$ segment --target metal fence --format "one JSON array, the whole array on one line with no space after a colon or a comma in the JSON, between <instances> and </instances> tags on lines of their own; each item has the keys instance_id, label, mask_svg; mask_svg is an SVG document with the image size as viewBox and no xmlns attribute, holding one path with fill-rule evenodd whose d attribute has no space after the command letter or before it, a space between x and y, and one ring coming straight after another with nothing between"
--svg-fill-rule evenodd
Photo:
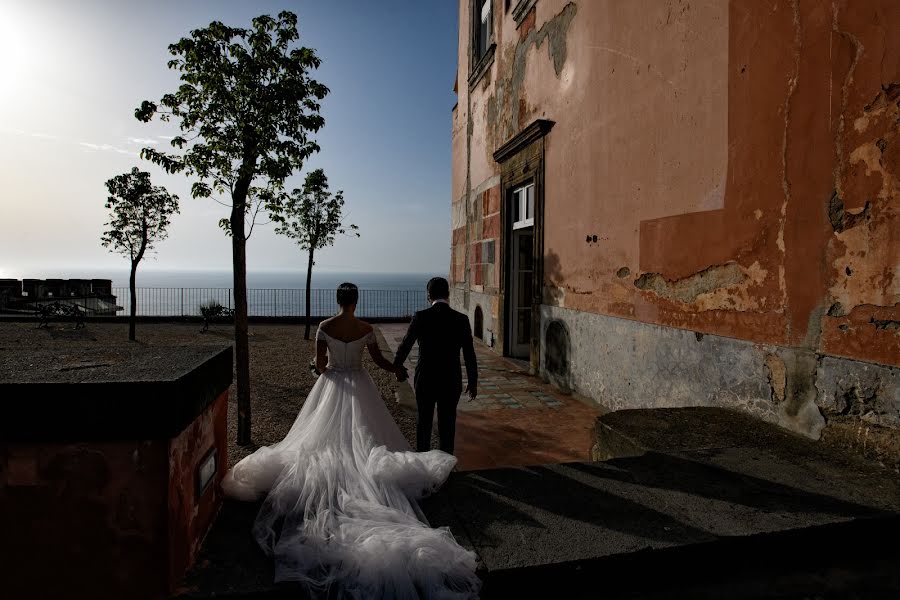
<instances>
[{"instance_id":1,"label":"metal fence","mask_svg":"<svg viewBox=\"0 0 900 600\"><path fill-rule=\"evenodd\" d=\"M140 287L136 289L137 316L159 316L163 317L200 316L200 305L217 303L227 308L234 308L234 296L232 288L150 288ZM407 318L428 305L425 290L361 290L356 314L362 318ZM306 315L306 289L248 289L248 315L263 317L301 317ZM311 317L326 317L337 313L336 289L312 289L310 298ZM116 296L116 304L122 308L117 315L128 315L130 311L130 290L126 287L114 287L111 292Z\"/></svg>"}]
</instances>

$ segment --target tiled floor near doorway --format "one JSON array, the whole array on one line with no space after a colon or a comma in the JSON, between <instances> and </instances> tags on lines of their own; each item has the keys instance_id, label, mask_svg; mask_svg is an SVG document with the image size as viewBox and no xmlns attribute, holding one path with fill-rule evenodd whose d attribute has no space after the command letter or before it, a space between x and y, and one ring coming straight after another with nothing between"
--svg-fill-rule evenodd
<instances>
[{"instance_id":1,"label":"tiled floor near doorway","mask_svg":"<svg viewBox=\"0 0 900 600\"><path fill-rule=\"evenodd\" d=\"M589 460L594 424L602 409L588 400L563 394L524 371L519 365L498 356L477 341L476 352L479 365L479 396L472 402L464 395L459 404L456 443L459 470L472 470L508 466L520 466ZM406 332L406 324L386 324L379 326L391 352L395 351ZM414 348L407 365L412 373L417 355Z\"/></svg>"}]
</instances>

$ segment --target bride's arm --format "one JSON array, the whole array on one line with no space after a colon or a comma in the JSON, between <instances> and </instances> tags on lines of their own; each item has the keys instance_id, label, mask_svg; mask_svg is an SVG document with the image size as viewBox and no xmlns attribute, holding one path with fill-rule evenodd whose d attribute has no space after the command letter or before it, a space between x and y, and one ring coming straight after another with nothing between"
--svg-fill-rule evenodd
<instances>
[{"instance_id":1,"label":"bride's arm","mask_svg":"<svg viewBox=\"0 0 900 600\"><path fill-rule=\"evenodd\" d=\"M328 361L327 354L327 342L321 339L316 341L316 367L320 374L324 374L327 370L327 365Z\"/></svg>"},{"instance_id":2,"label":"bride's arm","mask_svg":"<svg viewBox=\"0 0 900 600\"><path fill-rule=\"evenodd\" d=\"M370 354L370 355L377 366L387 371L394 373L398 371L397 367L390 361L389 361L383 356L379 347L378 346L377 341L366 345Z\"/></svg>"}]
</instances>

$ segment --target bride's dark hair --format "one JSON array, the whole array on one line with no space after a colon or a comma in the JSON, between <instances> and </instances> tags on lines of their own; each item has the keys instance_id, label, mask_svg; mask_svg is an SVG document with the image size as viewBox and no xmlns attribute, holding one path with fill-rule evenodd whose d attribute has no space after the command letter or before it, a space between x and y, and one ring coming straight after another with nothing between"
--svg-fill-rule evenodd
<instances>
[{"instance_id":1,"label":"bride's dark hair","mask_svg":"<svg viewBox=\"0 0 900 600\"><path fill-rule=\"evenodd\" d=\"M344 307L357 304L359 295L358 287L354 284L349 282L344 282L338 288L336 294L337 303L342 307Z\"/></svg>"}]
</instances>

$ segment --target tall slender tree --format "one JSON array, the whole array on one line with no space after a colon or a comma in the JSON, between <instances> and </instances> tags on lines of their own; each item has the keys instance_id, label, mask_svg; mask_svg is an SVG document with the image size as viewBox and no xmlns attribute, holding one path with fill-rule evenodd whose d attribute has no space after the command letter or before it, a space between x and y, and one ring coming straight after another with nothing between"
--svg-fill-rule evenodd
<instances>
[{"instance_id":1,"label":"tall slender tree","mask_svg":"<svg viewBox=\"0 0 900 600\"><path fill-rule=\"evenodd\" d=\"M289 194L284 195L283 200L272 206L270 210L272 220L278 223L274 231L294 240L300 248L308 253L306 285L306 300L305 339L310 340L311 302L311 279L314 262L314 255L317 250L333 245L336 234L345 234L349 231L359 237L358 228L355 224L343 224L343 191L330 192L326 175L322 169L317 169L307 174L303 189L295 189Z\"/></svg>"},{"instance_id":2,"label":"tall slender tree","mask_svg":"<svg viewBox=\"0 0 900 600\"><path fill-rule=\"evenodd\" d=\"M101 243L111 251L123 254L130 258L130 301L129 340L134 341L136 337L136 272L139 264L147 252L152 250L155 243L167 237L171 215L179 212L178 197L167 192L164 187L151 185L150 174L134 167L131 171L108 180L106 186L109 193L105 206L110 212L110 219L101 237Z\"/></svg>"},{"instance_id":3,"label":"tall slender tree","mask_svg":"<svg viewBox=\"0 0 900 600\"><path fill-rule=\"evenodd\" d=\"M144 101L134 115L145 123L157 116L164 121L177 120L182 133L172 140L172 146L181 152L168 153L149 148L142 149L142 156L172 172L182 172L197 178L191 189L193 197L229 196L230 216L224 225L231 236L235 308L235 347L238 413L237 444L250 444L251 420L246 274L247 215L255 215L254 201L277 206L285 179L301 167L306 159L320 148L309 136L324 125L319 103L329 91L309 74L321 64L314 50L293 44L299 38L296 14L284 11L275 18L265 15L254 18L250 28L234 28L216 21L169 46L169 68L180 72L181 84L175 92L163 95L159 103Z\"/></svg>"}]
</instances>

